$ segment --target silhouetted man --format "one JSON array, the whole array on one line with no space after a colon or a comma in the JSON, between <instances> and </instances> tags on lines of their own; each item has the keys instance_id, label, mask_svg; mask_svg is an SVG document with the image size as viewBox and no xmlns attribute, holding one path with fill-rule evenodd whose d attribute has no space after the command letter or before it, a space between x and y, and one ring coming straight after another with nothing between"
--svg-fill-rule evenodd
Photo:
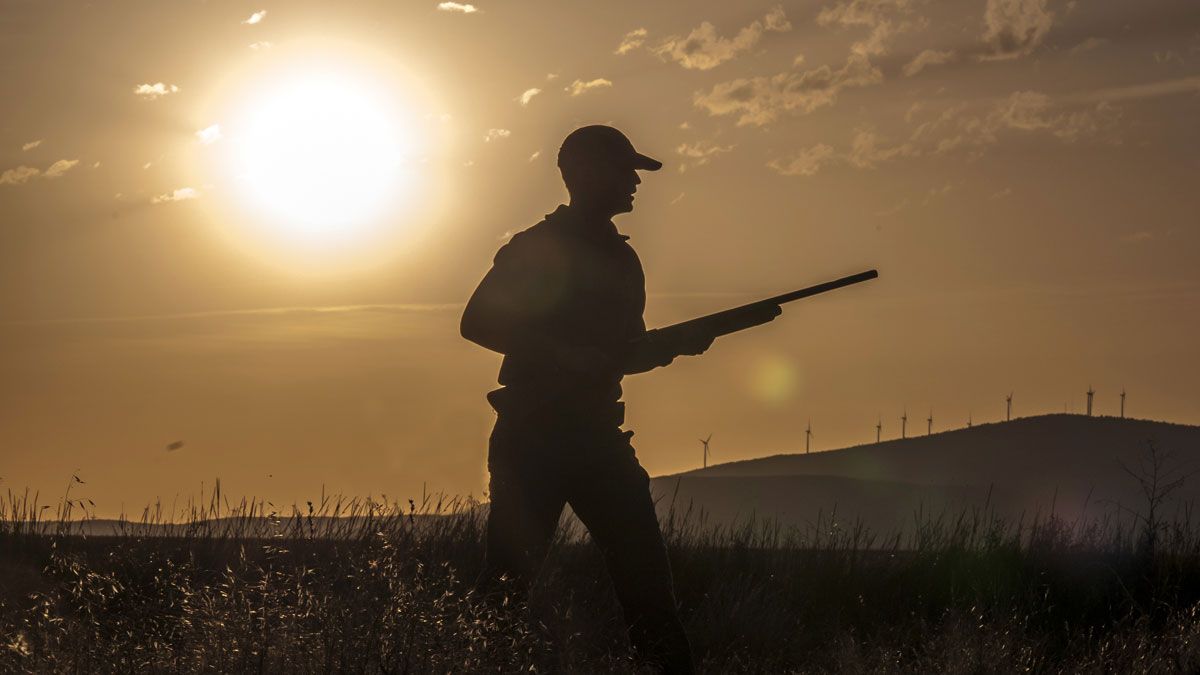
<instances>
[{"instance_id":1,"label":"silhouetted man","mask_svg":"<svg viewBox=\"0 0 1200 675\"><path fill-rule=\"evenodd\" d=\"M472 295L461 320L462 336L504 356L498 379L502 387L487 394L498 416L489 444L490 504L484 582L505 575L524 585L537 573L565 504L569 503L603 553L628 625L631 643L641 658L668 672L692 672L690 647L677 612L667 554L650 496L649 480L629 441L634 432L621 430L624 419L620 382L624 376L668 365L676 356L702 354L714 341L711 335L690 335L668 342L644 327L645 278L637 254L611 222L612 216L632 211L639 170L657 171L663 164L636 151L628 139L615 128L596 125L574 130L562 143L557 162L571 199L537 224L513 236L496 254L493 266ZM760 316L764 324L780 312L774 306Z\"/></svg>"}]
</instances>

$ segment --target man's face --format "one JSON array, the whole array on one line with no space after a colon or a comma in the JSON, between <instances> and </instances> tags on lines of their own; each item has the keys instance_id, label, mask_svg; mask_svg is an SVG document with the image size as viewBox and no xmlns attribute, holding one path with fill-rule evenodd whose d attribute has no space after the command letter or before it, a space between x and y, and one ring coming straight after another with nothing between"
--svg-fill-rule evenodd
<instances>
[{"instance_id":1,"label":"man's face","mask_svg":"<svg viewBox=\"0 0 1200 675\"><path fill-rule=\"evenodd\" d=\"M633 210L634 193L641 182L636 169L605 164L596 164L588 167L584 174L582 184L577 187L576 192L581 202L586 203L588 208L608 217Z\"/></svg>"},{"instance_id":2,"label":"man's face","mask_svg":"<svg viewBox=\"0 0 1200 675\"><path fill-rule=\"evenodd\" d=\"M614 214L631 212L633 210L634 194L641 181L637 171L631 167L611 170L611 190L613 210Z\"/></svg>"}]
</instances>

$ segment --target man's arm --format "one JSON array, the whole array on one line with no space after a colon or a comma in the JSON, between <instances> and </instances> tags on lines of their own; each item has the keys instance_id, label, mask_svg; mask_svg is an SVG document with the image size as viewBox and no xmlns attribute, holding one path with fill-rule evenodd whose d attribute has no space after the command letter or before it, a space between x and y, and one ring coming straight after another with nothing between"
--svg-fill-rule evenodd
<instances>
[{"instance_id":1,"label":"man's arm","mask_svg":"<svg viewBox=\"0 0 1200 675\"><path fill-rule=\"evenodd\" d=\"M569 371L578 373L613 372L617 356L584 346L568 344L555 338L548 328L548 319L566 283L561 270L554 265L560 260L554 250L540 250L518 234L497 253L493 265L469 299L460 322L460 333L466 339L492 351L507 355L526 355L547 360Z\"/></svg>"},{"instance_id":2,"label":"man's arm","mask_svg":"<svg viewBox=\"0 0 1200 675\"><path fill-rule=\"evenodd\" d=\"M635 374L648 371L656 367L668 365L678 356L703 354L722 333L709 331L697 324L683 326L648 330L630 344L624 360L625 367L624 374ZM771 321L783 311L778 305L767 304L744 309L739 319L744 327L764 324Z\"/></svg>"}]
</instances>

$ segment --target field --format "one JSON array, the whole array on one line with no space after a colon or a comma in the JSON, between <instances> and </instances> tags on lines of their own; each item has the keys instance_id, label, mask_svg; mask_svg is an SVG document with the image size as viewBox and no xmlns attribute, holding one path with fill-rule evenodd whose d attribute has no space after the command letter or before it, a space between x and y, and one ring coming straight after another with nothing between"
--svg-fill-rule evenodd
<instances>
[{"instance_id":1,"label":"field","mask_svg":"<svg viewBox=\"0 0 1200 675\"><path fill-rule=\"evenodd\" d=\"M198 672L604 672L636 670L599 554L583 536L566 524L527 602L485 603L470 592L481 561L484 508L472 503L385 504L328 498L277 515L265 504L247 500L233 505L216 493L169 528L161 511L147 510L140 522L118 524L111 534L86 518L86 503L69 501L45 510L27 495L8 495L0 538L0 671ZM733 527L707 526L703 516L682 508L668 509L663 524L672 557L678 600L702 672L1195 672L1200 666L1200 540L1186 521L1159 522L1143 512L1100 522L1065 522L1054 517L1007 523L984 509L952 514L915 514L908 533L882 537L826 514L805 530L749 520Z\"/></svg>"}]
</instances>

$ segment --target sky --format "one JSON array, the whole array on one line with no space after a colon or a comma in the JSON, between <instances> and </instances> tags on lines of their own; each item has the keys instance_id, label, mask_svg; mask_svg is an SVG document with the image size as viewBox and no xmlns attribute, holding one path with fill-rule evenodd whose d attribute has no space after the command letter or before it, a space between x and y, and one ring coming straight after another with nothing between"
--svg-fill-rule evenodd
<instances>
[{"instance_id":1,"label":"sky","mask_svg":"<svg viewBox=\"0 0 1200 675\"><path fill-rule=\"evenodd\" d=\"M1095 388L1097 414L1117 414L1124 388L1128 415L1200 425L1200 264L1200 11L1192 0L825 0L814 2L194 2L52 3L6 0L0 12L0 490L35 491L52 504L77 474L72 496L93 499L98 514L139 513L146 502L182 500L221 479L224 492L291 504L326 493L406 499L423 491L486 497L486 441L494 416L485 400L501 358L458 337L458 315L500 245L567 199L553 159L562 137L581 124L613 123L666 168L643 176L634 212L616 218L647 270L647 324L662 325L868 268L880 269L877 281L791 305L775 323L718 340L707 354L626 379L627 424L642 463L653 476L694 468L711 433L712 462L803 451L809 424L816 452L895 436L906 412L909 434L1001 419L1010 391L1015 415L1084 410L1087 388Z\"/></svg>"}]
</instances>

